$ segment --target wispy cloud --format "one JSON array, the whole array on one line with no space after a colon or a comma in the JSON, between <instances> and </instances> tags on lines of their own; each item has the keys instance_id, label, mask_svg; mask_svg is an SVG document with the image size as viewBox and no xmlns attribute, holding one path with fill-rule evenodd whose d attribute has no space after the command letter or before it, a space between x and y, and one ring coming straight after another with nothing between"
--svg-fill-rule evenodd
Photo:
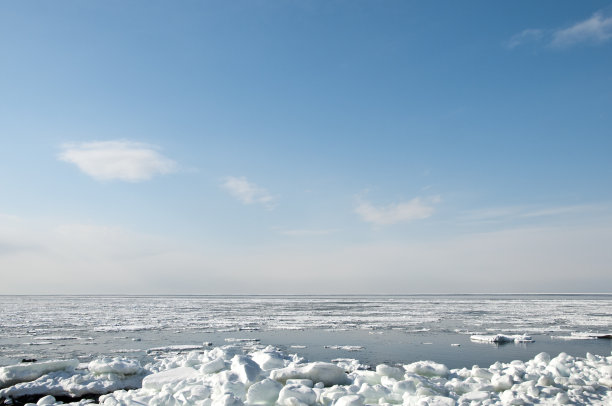
<instances>
[{"instance_id":1,"label":"wispy cloud","mask_svg":"<svg viewBox=\"0 0 612 406\"><path fill-rule=\"evenodd\" d=\"M158 147L152 145L124 140L116 140L114 141L104 141L70 144L62 144L62 152L57 156L60 160L74 164L84 173L100 181L117 180L132 182L138 182L151 179L155 175L172 173L177 170L177 163L158 152Z\"/></svg>"},{"instance_id":2,"label":"wispy cloud","mask_svg":"<svg viewBox=\"0 0 612 406\"><path fill-rule=\"evenodd\" d=\"M587 19L576 23L566 28L548 29L526 29L514 35L505 45L511 49L530 43L535 44L542 44L554 48L566 48L583 43L592 44L600 44L612 39L612 16L607 16L601 12L597 12Z\"/></svg>"},{"instance_id":3,"label":"wispy cloud","mask_svg":"<svg viewBox=\"0 0 612 406\"><path fill-rule=\"evenodd\" d=\"M492 223L525 219L533 219L545 217L559 217L579 214L598 213L606 209L607 206L587 205L554 206L550 207L536 206L511 206L491 208L487 208L465 212L459 219L468 222L477 222Z\"/></svg>"},{"instance_id":4,"label":"wispy cloud","mask_svg":"<svg viewBox=\"0 0 612 406\"><path fill-rule=\"evenodd\" d=\"M601 13L595 13L591 18L577 23L568 28L557 30L553 33L552 38L551 45L558 47L565 47L574 45L581 42L598 43L604 42L612 38L612 16L606 17Z\"/></svg>"},{"instance_id":5,"label":"wispy cloud","mask_svg":"<svg viewBox=\"0 0 612 406\"><path fill-rule=\"evenodd\" d=\"M542 40L545 34L545 31L540 29L526 29L518 33L511 37L507 44L506 44L508 48L514 48L528 42L538 42Z\"/></svg>"},{"instance_id":6,"label":"wispy cloud","mask_svg":"<svg viewBox=\"0 0 612 406\"><path fill-rule=\"evenodd\" d=\"M395 203L385 206L375 206L368 202L360 202L355 209L355 213L361 217L363 221L371 223L375 225L388 225L420 219L424 219L430 217L434 211L433 205L440 202L439 196L425 199L418 197L406 202Z\"/></svg>"},{"instance_id":7,"label":"wispy cloud","mask_svg":"<svg viewBox=\"0 0 612 406\"><path fill-rule=\"evenodd\" d=\"M276 198L265 189L260 187L254 183L250 182L244 177L237 177L229 176L223 179L222 187L234 197L244 204L260 204L269 209L273 209L276 205Z\"/></svg>"}]
</instances>

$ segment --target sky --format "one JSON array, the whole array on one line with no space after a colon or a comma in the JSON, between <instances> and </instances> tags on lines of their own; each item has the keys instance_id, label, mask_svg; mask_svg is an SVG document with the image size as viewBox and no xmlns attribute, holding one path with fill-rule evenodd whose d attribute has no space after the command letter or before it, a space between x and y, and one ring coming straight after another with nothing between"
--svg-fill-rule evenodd
<instances>
[{"instance_id":1,"label":"sky","mask_svg":"<svg viewBox=\"0 0 612 406\"><path fill-rule=\"evenodd\" d=\"M612 284L612 2L608 1L334 1L42 1L0 2L0 294L405 294L428 293L610 293Z\"/></svg>"}]
</instances>

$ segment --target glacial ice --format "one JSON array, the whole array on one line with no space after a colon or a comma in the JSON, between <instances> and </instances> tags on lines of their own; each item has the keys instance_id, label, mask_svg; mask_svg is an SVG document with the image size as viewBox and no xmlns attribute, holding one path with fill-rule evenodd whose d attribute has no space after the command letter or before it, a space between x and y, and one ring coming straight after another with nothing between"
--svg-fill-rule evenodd
<instances>
[{"instance_id":1,"label":"glacial ice","mask_svg":"<svg viewBox=\"0 0 612 406\"><path fill-rule=\"evenodd\" d=\"M463 406L533 404L556 405L563 404L612 405L612 356L587 355L583 358L562 353L555 357L542 352L529 361L497 362L487 367L452 369L432 361L420 361L401 366L381 364L370 370L346 370L334 364L322 362L310 362L270 347L247 349L228 345L204 350L177 354L167 353L159 355L149 363L141 366L137 361L124 358L103 358L90 362L84 370L73 361L61 361L5 367L2 371L19 371L20 379L33 379L28 382L15 383L0 391L0 400L35 394L42 396L38 404L59 405L54 396L82 396L86 394L101 394L97 404L107 406L151 405L166 406L192 405L197 406L360 406L367 404L392 405L459 405ZM85 405L84 400L72 405Z\"/></svg>"}]
</instances>

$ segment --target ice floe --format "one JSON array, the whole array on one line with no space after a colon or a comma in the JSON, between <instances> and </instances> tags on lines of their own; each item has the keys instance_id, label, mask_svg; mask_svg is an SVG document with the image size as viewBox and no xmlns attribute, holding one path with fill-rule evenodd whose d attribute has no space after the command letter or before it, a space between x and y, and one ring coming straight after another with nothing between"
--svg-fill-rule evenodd
<instances>
[{"instance_id":1,"label":"ice floe","mask_svg":"<svg viewBox=\"0 0 612 406\"><path fill-rule=\"evenodd\" d=\"M364 350L364 346L352 345L325 345L324 348L329 349L337 350L352 351L359 351Z\"/></svg>"},{"instance_id":2,"label":"ice floe","mask_svg":"<svg viewBox=\"0 0 612 406\"><path fill-rule=\"evenodd\" d=\"M85 368L80 368L78 360L53 361L10 366L1 369L13 371L19 370L19 382L0 390L0 398L16 398L34 395L51 395L56 396L79 397L87 395L101 395L121 389L132 388L140 388L143 377L149 372L142 368L137 360L122 358L106 358L91 361Z\"/></svg>"},{"instance_id":3,"label":"ice floe","mask_svg":"<svg viewBox=\"0 0 612 406\"><path fill-rule=\"evenodd\" d=\"M519 343L523 343L534 342L531 336L525 334L521 335L512 335L496 334L494 335L471 335L470 338L473 341L477 342L496 343L498 344L512 342Z\"/></svg>"},{"instance_id":4,"label":"ice floe","mask_svg":"<svg viewBox=\"0 0 612 406\"><path fill-rule=\"evenodd\" d=\"M63 370L71 370L77 367L79 363L78 360L55 360L51 361L32 363L27 363L10 366L0 367L0 389L13 385L20 382L25 382L32 381L48 373Z\"/></svg>"},{"instance_id":5,"label":"ice floe","mask_svg":"<svg viewBox=\"0 0 612 406\"><path fill-rule=\"evenodd\" d=\"M168 406L190 405L199 406L240 406L244 405L297 406L362 406L368 404L391 405L508 405L531 404L557 405L561 404L612 405L612 356L587 355L583 358L562 353L554 358L543 352L528 361L497 362L488 367L453 369L432 361L420 361L400 366L380 364L372 370L352 369L357 360L345 359L336 363L311 362L271 347L247 350L233 345L219 347L179 354L163 353L142 366L138 361L125 358L101 358L80 366L76 360L44 362L10 366L0 369L4 389L0 390L0 399L9 400L23 396L39 395L38 404L59 405L54 397L67 396L75 398L74 405L90 402L75 400L85 395L101 395L97 404L108 406L149 405Z\"/></svg>"},{"instance_id":6,"label":"ice floe","mask_svg":"<svg viewBox=\"0 0 612 406\"><path fill-rule=\"evenodd\" d=\"M180 352L196 350L200 349L204 347L204 345L172 345L170 346L155 347L147 350L149 352Z\"/></svg>"},{"instance_id":7,"label":"ice floe","mask_svg":"<svg viewBox=\"0 0 612 406\"><path fill-rule=\"evenodd\" d=\"M612 333L604 333L582 332L571 332L570 335L555 335L551 336L552 339L571 340L586 340L607 339L612 339Z\"/></svg>"}]
</instances>

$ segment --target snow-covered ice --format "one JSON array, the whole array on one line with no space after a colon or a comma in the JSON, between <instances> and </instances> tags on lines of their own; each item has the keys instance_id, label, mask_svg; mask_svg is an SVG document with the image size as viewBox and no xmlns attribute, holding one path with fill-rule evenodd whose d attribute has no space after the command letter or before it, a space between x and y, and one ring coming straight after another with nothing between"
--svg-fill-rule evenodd
<instances>
[{"instance_id":1,"label":"snow-covered ice","mask_svg":"<svg viewBox=\"0 0 612 406\"><path fill-rule=\"evenodd\" d=\"M302 358L279 351L271 347L249 350L231 345L188 353L165 354L142 366L136 361L124 358L103 358L90 362L84 370L73 361L20 365L5 367L1 372L30 381L11 384L16 378L4 379L10 385L0 391L0 398L6 399L35 394L40 395L39 405L59 405L54 396L79 396L104 393L96 404L108 406L150 405L239 406L244 405L309 406L362 406L366 404L395 405L508 405L531 404L556 405L561 404L612 405L612 356L587 355L583 358L561 353L556 358L542 352L529 361L497 362L488 367L449 369L445 365L430 361L420 361L400 366L381 364L370 370L345 370L337 365L323 362L308 362Z\"/></svg>"}]
</instances>

